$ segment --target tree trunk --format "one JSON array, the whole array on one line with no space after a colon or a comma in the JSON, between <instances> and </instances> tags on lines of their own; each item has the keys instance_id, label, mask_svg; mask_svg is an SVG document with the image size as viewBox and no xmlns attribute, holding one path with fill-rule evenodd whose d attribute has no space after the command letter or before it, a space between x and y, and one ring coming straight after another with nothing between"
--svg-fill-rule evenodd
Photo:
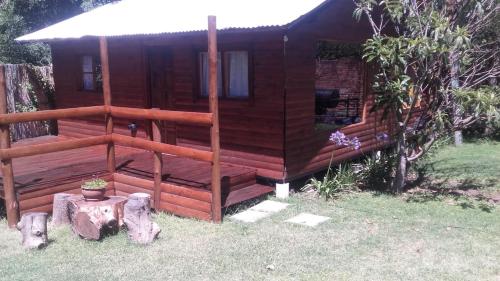
<instances>
[{"instance_id":1,"label":"tree trunk","mask_svg":"<svg viewBox=\"0 0 500 281\"><path fill-rule=\"evenodd\" d=\"M397 164L395 176L392 186L395 193L400 193L406 185L407 167L406 143L406 139L404 133L399 133L397 143Z\"/></svg>"},{"instance_id":2,"label":"tree trunk","mask_svg":"<svg viewBox=\"0 0 500 281\"><path fill-rule=\"evenodd\" d=\"M52 225L56 226L68 224L70 223L70 221L68 209L68 200L72 195L73 194L63 193L58 193L54 195L53 205L52 220Z\"/></svg>"},{"instance_id":3,"label":"tree trunk","mask_svg":"<svg viewBox=\"0 0 500 281\"><path fill-rule=\"evenodd\" d=\"M462 132L461 130L457 130L455 131L454 132L454 142L455 146L461 146L463 143L463 137Z\"/></svg>"},{"instance_id":4,"label":"tree trunk","mask_svg":"<svg viewBox=\"0 0 500 281\"><path fill-rule=\"evenodd\" d=\"M145 193L135 193L130 195L127 202L124 207L124 221L128 231L128 236L131 241L141 244L149 244L158 236L161 230L157 224L152 221L151 216L150 195Z\"/></svg>"},{"instance_id":5,"label":"tree trunk","mask_svg":"<svg viewBox=\"0 0 500 281\"><path fill-rule=\"evenodd\" d=\"M72 229L74 233L84 239L91 240L100 240L104 235L117 233L123 224L123 205L127 199L125 197L115 196L110 196L102 201L85 201L81 195L74 195L69 198L68 208Z\"/></svg>"},{"instance_id":6,"label":"tree trunk","mask_svg":"<svg viewBox=\"0 0 500 281\"><path fill-rule=\"evenodd\" d=\"M47 220L48 214L41 212L30 212L24 214L21 219L21 221L17 224L17 228L22 234L22 244L24 248L29 249L40 249L48 245L47 228Z\"/></svg>"},{"instance_id":7,"label":"tree trunk","mask_svg":"<svg viewBox=\"0 0 500 281\"><path fill-rule=\"evenodd\" d=\"M454 140L455 146L459 146L463 145L462 140L461 121L463 117L461 110L455 98L453 96L453 125L455 130L454 133ZM456 51L452 51L449 56L451 66L450 71L451 86L452 92L460 87L459 74L460 67L458 54Z\"/></svg>"}]
</instances>

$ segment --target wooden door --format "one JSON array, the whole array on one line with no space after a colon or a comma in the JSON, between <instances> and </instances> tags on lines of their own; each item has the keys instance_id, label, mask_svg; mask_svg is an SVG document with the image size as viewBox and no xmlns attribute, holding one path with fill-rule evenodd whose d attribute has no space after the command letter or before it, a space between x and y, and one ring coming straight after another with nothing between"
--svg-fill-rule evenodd
<instances>
[{"instance_id":1,"label":"wooden door","mask_svg":"<svg viewBox=\"0 0 500 281\"><path fill-rule=\"evenodd\" d=\"M168 49L164 47L152 47L148 49L149 81L150 105L151 108L159 108L165 110L173 110L172 77L172 64L171 55ZM162 142L165 142L169 144L176 144L177 135L175 123L169 122L162 122L162 126L163 130L162 135Z\"/></svg>"}]
</instances>

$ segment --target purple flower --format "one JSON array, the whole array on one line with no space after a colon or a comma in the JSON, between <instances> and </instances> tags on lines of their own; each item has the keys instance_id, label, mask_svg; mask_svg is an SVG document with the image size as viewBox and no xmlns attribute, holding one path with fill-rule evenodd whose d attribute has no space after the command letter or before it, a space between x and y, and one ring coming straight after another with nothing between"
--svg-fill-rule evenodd
<instances>
[{"instance_id":1,"label":"purple flower","mask_svg":"<svg viewBox=\"0 0 500 281\"><path fill-rule=\"evenodd\" d=\"M347 141L347 137L342 132L338 131L334 132L336 133L332 133L329 139L333 142L338 145L345 145L346 141Z\"/></svg>"},{"instance_id":2,"label":"purple flower","mask_svg":"<svg viewBox=\"0 0 500 281\"><path fill-rule=\"evenodd\" d=\"M388 141L389 139L389 135L387 133L383 132L384 133L379 133L376 135L376 139L379 141Z\"/></svg>"},{"instance_id":3,"label":"purple flower","mask_svg":"<svg viewBox=\"0 0 500 281\"><path fill-rule=\"evenodd\" d=\"M350 147L356 150L359 150L361 146L361 143L357 137L349 138L343 133L339 131L335 131L337 132L331 134L329 140L335 143L336 145Z\"/></svg>"},{"instance_id":4,"label":"purple flower","mask_svg":"<svg viewBox=\"0 0 500 281\"><path fill-rule=\"evenodd\" d=\"M355 137L351 139L351 146L353 146L355 150L359 150L361 146L361 143L357 137Z\"/></svg>"}]
</instances>

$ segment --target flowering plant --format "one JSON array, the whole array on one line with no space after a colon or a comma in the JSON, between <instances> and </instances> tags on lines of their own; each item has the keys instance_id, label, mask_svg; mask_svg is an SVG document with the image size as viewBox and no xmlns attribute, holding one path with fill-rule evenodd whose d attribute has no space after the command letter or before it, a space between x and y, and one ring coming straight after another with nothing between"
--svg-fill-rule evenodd
<instances>
[{"instance_id":1,"label":"flowering plant","mask_svg":"<svg viewBox=\"0 0 500 281\"><path fill-rule=\"evenodd\" d=\"M340 146L351 147L352 149L359 150L361 147L361 143L357 137L349 138L343 133L339 131L335 131L337 132L331 134L329 140Z\"/></svg>"},{"instance_id":2,"label":"flowering plant","mask_svg":"<svg viewBox=\"0 0 500 281\"><path fill-rule=\"evenodd\" d=\"M379 133L376 135L376 139L379 141L388 141L389 139L389 135L385 132L381 132L383 133Z\"/></svg>"},{"instance_id":3,"label":"flowering plant","mask_svg":"<svg viewBox=\"0 0 500 281\"><path fill-rule=\"evenodd\" d=\"M307 189L311 188L319 192L320 195L324 195L328 199L334 197L336 193L348 190L354 187L356 182L356 176L351 166L344 166L340 165L338 170L334 175L332 169L332 164L334 156L334 153L332 152L329 165L326 174L322 180L318 180L313 177L308 184L303 189ZM351 147L352 149L359 150L361 146L361 143L357 137L349 138L343 133L337 130L336 132L331 134L329 140L340 146Z\"/></svg>"}]
</instances>

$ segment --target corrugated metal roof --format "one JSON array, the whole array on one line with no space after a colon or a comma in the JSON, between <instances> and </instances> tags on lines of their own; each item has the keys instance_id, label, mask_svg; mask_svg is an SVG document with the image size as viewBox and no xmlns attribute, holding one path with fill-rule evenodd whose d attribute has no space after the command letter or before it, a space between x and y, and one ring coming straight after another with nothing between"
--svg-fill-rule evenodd
<instances>
[{"instance_id":1,"label":"corrugated metal roof","mask_svg":"<svg viewBox=\"0 0 500 281\"><path fill-rule=\"evenodd\" d=\"M285 26L322 4L326 0L122 0L122 1L109 4L103 6L40 30L17 38L18 41L35 41L63 39L75 39L87 36L115 36L138 35L149 35L171 33L182 33L196 31L202 31L207 29L207 15L217 15L217 26L219 30L245 28L255 28Z\"/></svg>"}]
</instances>

